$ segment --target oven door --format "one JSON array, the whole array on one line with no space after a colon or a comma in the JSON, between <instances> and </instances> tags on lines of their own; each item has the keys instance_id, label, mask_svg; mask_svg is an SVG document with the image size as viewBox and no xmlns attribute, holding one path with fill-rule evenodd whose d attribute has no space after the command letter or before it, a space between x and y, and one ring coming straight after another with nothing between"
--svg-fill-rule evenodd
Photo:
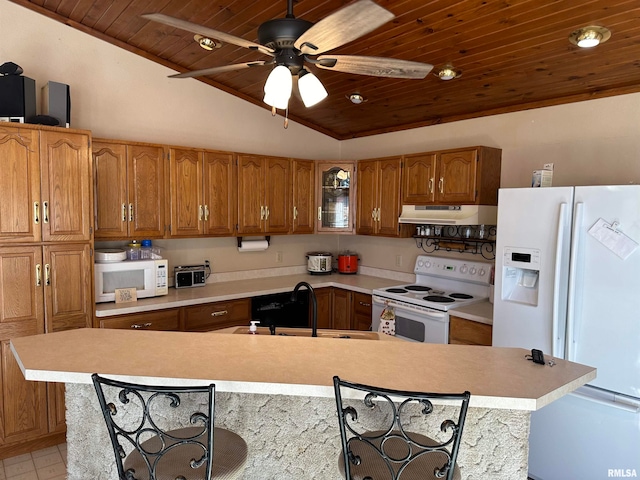
<instances>
[{"instance_id":1,"label":"oven door","mask_svg":"<svg viewBox=\"0 0 640 480\"><path fill-rule=\"evenodd\" d=\"M419 307L406 303L373 295L372 318L372 331L378 331L380 323L380 317L385 306L394 307L395 317L395 336L404 340L427 343L432 343L447 344L449 336L449 317L447 312L439 311L424 307Z\"/></svg>"}]
</instances>

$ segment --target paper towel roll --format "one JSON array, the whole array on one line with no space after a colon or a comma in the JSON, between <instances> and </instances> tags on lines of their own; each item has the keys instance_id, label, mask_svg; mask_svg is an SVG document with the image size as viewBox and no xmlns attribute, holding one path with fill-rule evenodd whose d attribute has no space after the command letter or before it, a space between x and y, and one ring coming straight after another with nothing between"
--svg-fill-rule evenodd
<instances>
[{"instance_id":1,"label":"paper towel roll","mask_svg":"<svg viewBox=\"0 0 640 480\"><path fill-rule=\"evenodd\" d=\"M266 250L268 248L269 244L267 240L243 240L238 248L238 252L262 251Z\"/></svg>"}]
</instances>

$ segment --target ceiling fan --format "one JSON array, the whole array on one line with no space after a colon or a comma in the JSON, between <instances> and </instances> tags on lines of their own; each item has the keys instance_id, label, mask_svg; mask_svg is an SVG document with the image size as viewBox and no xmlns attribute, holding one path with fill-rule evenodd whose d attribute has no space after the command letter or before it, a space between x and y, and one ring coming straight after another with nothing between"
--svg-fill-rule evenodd
<instances>
[{"instance_id":1,"label":"ceiling fan","mask_svg":"<svg viewBox=\"0 0 640 480\"><path fill-rule=\"evenodd\" d=\"M159 13L143 14L144 18L206 37L253 50L272 57L268 60L254 61L217 67L171 75L170 78L184 78L202 76L268 65L275 65L265 84L265 103L271 106L274 114L276 108L287 110L295 76L300 95L306 107L313 106L327 96L325 88L315 75L305 68L305 62L324 69L346 73L382 77L408 79L423 79L434 66L425 63L382 57L322 54L367 34L395 18L392 13L370 0L359 0L337 10L315 24L295 17L293 13L293 0L287 0L287 13L285 18L272 19L261 24L258 29L258 44L239 37Z\"/></svg>"}]
</instances>

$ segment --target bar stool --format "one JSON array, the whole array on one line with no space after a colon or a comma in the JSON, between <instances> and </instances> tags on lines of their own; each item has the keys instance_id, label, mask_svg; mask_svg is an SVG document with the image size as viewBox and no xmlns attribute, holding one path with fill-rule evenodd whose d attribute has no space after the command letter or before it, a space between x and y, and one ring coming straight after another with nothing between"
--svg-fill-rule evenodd
<instances>
[{"instance_id":1,"label":"bar stool","mask_svg":"<svg viewBox=\"0 0 640 480\"><path fill-rule=\"evenodd\" d=\"M471 393L451 394L425 393L398 391L344 381L335 375L333 379L338 414L342 446L339 462L340 473L348 480L410 480L441 479L452 480L462 478L456 461ZM446 417L452 416L439 407L435 408L431 400L441 401L448 407L458 408L457 421ZM414 431L429 428L430 436Z\"/></svg>"},{"instance_id":2,"label":"bar stool","mask_svg":"<svg viewBox=\"0 0 640 480\"><path fill-rule=\"evenodd\" d=\"M117 381L93 374L92 378L114 451L119 478L123 480L189 480L234 479L241 473L247 457L247 446L244 440L234 432L214 426L215 386L185 387L148 386Z\"/></svg>"}]
</instances>

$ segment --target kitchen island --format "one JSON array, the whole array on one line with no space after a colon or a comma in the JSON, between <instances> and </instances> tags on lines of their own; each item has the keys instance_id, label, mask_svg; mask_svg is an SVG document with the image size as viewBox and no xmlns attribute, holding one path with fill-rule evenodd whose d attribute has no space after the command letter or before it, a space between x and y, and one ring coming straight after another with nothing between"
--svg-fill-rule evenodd
<instances>
[{"instance_id":1,"label":"kitchen island","mask_svg":"<svg viewBox=\"0 0 640 480\"><path fill-rule=\"evenodd\" d=\"M458 460L463 478L527 479L529 412L540 408L595 378L595 369L557 359L555 366L537 365L525 359L526 351L522 349L412 343L382 337L378 340L208 333L80 329L13 339L11 348L27 380L66 383L68 464L68 480L116 479L113 455L90 377L94 372L128 381L161 385L216 384L216 424L234 430L248 443L249 457L243 479L340 479L337 464L340 445L332 383L333 375L352 381L395 389L438 392L471 392L471 401Z\"/></svg>"}]
</instances>

